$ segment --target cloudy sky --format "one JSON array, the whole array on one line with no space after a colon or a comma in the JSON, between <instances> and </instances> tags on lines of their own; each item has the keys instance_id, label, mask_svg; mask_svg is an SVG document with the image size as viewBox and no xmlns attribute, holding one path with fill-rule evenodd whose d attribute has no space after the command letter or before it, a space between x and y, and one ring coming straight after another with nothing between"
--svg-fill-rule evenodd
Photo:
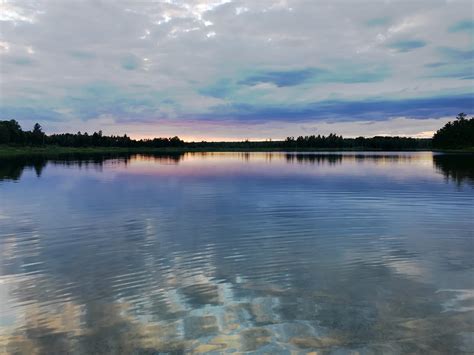
<instances>
[{"instance_id":1,"label":"cloudy sky","mask_svg":"<svg viewBox=\"0 0 474 355\"><path fill-rule=\"evenodd\" d=\"M474 85L474 18L472 1L401 1L231 0L174 0L58 1L0 0L0 119L17 119L26 130L38 120L48 133L103 130L107 134L129 134L135 138L178 135L187 140L214 139L275 139L292 135L325 134L331 132L351 136L378 134L428 136L459 112L473 113Z\"/></svg>"}]
</instances>

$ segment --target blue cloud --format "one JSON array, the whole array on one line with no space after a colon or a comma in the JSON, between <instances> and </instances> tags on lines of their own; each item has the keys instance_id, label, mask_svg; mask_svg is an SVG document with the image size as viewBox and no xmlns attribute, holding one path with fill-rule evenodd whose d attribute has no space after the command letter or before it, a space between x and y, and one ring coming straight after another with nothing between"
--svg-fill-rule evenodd
<instances>
[{"instance_id":1,"label":"blue cloud","mask_svg":"<svg viewBox=\"0 0 474 355\"><path fill-rule=\"evenodd\" d=\"M397 50L399 52L407 52L420 48L425 47L428 43L422 40L401 40L399 41L393 42L388 45L389 48Z\"/></svg>"},{"instance_id":2,"label":"blue cloud","mask_svg":"<svg viewBox=\"0 0 474 355\"><path fill-rule=\"evenodd\" d=\"M436 69L427 77L436 78L455 78L463 80L467 80L474 79L474 66L470 63L445 63L442 62L438 63L431 63L424 66L431 69Z\"/></svg>"},{"instance_id":3,"label":"blue cloud","mask_svg":"<svg viewBox=\"0 0 474 355\"><path fill-rule=\"evenodd\" d=\"M122 68L126 70L135 70L139 67L140 63L140 62L137 57L136 57L133 55L128 55L122 59L121 64Z\"/></svg>"},{"instance_id":4,"label":"blue cloud","mask_svg":"<svg viewBox=\"0 0 474 355\"><path fill-rule=\"evenodd\" d=\"M29 121L61 121L61 115L53 110L44 108L37 107L17 106L3 106L3 104L0 108L0 120L9 120L11 119Z\"/></svg>"},{"instance_id":5,"label":"blue cloud","mask_svg":"<svg viewBox=\"0 0 474 355\"><path fill-rule=\"evenodd\" d=\"M363 67L359 65L350 65L346 64L337 66L334 70L320 70L318 74L314 76L313 82L318 83L361 83L380 82L391 76L391 72L389 67L385 65L378 65L371 67Z\"/></svg>"},{"instance_id":6,"label":"blue cloud","mask_svg":"<svg viewBox=\"0 0 474 355\"><path fill-rule=\"evenodd\" d=\"M205 96L209 96L219 98L224 98L229 97L236 88L235 84L229 79L221 79L215 83L204 88L198 89L198 93Z\"/></svg>"},{"instance_id":7,"label":"blue cloud","mask_svg":"<svg viewBox=\"0 0 474 355\"><path fill-rule=\"evenodd\" d=\"M429 68L436 68L444 66L450 63L444 62L431 62L433 63L428 63L424 65L424 67Z\"/></svg>"},{"instance_id":8,"label":"blue cloud","mask_svg":"<svg viewBox=\"0 0 474 355\"><path fill-rule=\"evenodd\" d=\"M300 70L282 71L263 71L253 74L238 82L238 84L245 85L255 85L259 83L272 83L279 87L295 86L302 84L331 83L350 83L373 82L382 81L391 75L388 67L384 65L378 65L372 68L367 69L357 65L338 65L334 70L330 70L321 68L308 68Z\"/></svg>"},{"instance_id":9,"label":"blue cloud","mask_svg":"<svg viewBox=\"0 0 474 355\"><path fill-rule=\"evenodd\" d=\"M153 115L163 102L164 98L160 93L152 91L132 90L129 88L123 88L112 85L106 82L96 82L84 86L68 90L69 95L63 98L61 104L67 107L73 108L74 115L84 120L94 118L102 114L110 114L118 118L129 117L130 119Z\"/></svg>"},{"instance_id":10,"label":"blue cloud","mask_svg":"<svg viewBox=\"0 0 474 355\"><path fill-rule=\"evenodd\" d=\"M70 55L75 58L81 60L85 59L88 60L95 58L96 56L94 53L86 51L78 50L74 50L69 52Z\"/></svg>"},{"instance_id":11,"label":"blue cloud","mask_svg":"<svg viewBox=\"0 0 474 355\"><path fill-rule=\"evenodd\" d=\"M248 76L246 79L240 81L239 84L248 85L255 85L259 83L272 83L277 86L282 87L293 86L301 84L311 79L315 75L323 71L319 69L310 68L308 69L297 70L275 71L262 71L256 74Z\"/></svg>"},{"instance_id":12,"label":"blue cloud","mask_svg":"<svg viewBox=\"0 0 474 355\"><path fill-rule=\"evenodd\" d=\"M474 20L470 19L466 19L458 22L448 28L448 32L454 33L459 32L474 32Z\"/></svg>"},{"instance_id":13,"label":"blue cloud","mask_svg":"<svg viewBox=\"0 0 474 355\"><path fill-rule=\"evenodd\" d=\"M187 113L183 112L180 117L187 119L220 121L225 122L231 120L250 123L272 122L279 121L296 122L315 121L322 120L335 122L369 120L374 121L381 121L400 116L423 119L449 116L461 111L470 113L474 112L474 95L471 89L461 94L449 94L420 98L410 98L400 99L380 98L362 99L357 101L340 99L289 105L233 103L213 107L208 113L200 114ZM156 117L167 118L166 114L157 114L159 107L166 107L179 108L176 102L160 95L156 92L145 93L126 90L104 83L96 83L77 89L73 94L62 99L60 105L70 108L74 116L85 120L96 117L102 114L109 114L114 116L117 122L127 123L140 122L156 122ZM34 106L30 103L18 102L12 105L5 105L0 108L0 119L14 119L33 121L55 121L63 119L62 115L53 109L59 105L54 103Z\"/></svg>"},{"instance_id":14,"label":"blue cloud","mask_svg":"<svg viewBox=\"0 0 474 355\"><path fill-rule=\"evenodd\" d=\"M362 120L383 121L392 117L429 118L436 118L449 116L461 111L474 112L474 102L472 94L460 94L458 95L448 95L423 98L401 99L370 99L358 101L338 100L329 100L301 105L279 106L269 106L261 107L253 105L238 103L239 104L217 106L213 113L200 117L205 119L218 120L225 120L231 117L238 121L253 122L290 121L312 121L320 119L332 121L357 121Z\"/></svg>"},{"instance_id":15,"label":"blue cloud","mask_svg":"<svg viewBox=\"0 0 474 355\"><path fill-rule=\"evenodd\" d=\"M375 27L387 25L390 21L390 18L388 17L381 17L377 18L369 19L370 20L366 21L366 25L370 27Z\"/></svg>"},{"instance_id":16,"label":"blue cloud","mask_svg":"<svg viewBox=\"0 0 474 355\"><path fill-rule=\"evenodd\" d=\"M466 50L448 47L440 47L436 49L440 55L441 59L440 61L426 64L424 66L430 70L427 76L431 78L455 78L463 80L467 80L474 79L474 66L473 62L474 58L474 50L468 49Z\"/></svg>"},{"instance_id":17,"label":"blue cloud","mask_svg":"<svg viewBox=\"0 0 474 355\"><path fill-rule=\"evenodd\" d=\"M20 66L30 66L35 65L35 61L31 58L23 56L14 56L12 57L8 57L5 61L11 64L17 65Z\"/></svg>"},{"instance_id":18,"label":"blue cloud","mask_svg":"<svg viewBox=\"0 0 474 355\"><path fill-rule=\"evenodd\" d=\"M440 47L439 46L438 51L444 58L449 59L455 61L463 61L467 60L470 61L474 60L474 50L472 49L464 50L455 48L447 47Z\"/></svg>"}]
</instances>

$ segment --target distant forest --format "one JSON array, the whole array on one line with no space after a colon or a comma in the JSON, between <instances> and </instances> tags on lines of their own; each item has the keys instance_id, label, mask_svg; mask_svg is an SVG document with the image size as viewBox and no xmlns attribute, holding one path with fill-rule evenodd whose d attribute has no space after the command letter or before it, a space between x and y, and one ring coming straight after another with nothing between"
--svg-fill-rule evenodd
<instances>
[{"instance_id":1,"label":"distant forest","mask_svg":"<svg viewBox=\"0 0 474 355\"><path fill-rule=\"evenodd\" d=\"M146 139L135 140L126 135L120 136L106 136L100 131L91 134L79 132L75 134L69 133L46 135L43 131L41 125L36 123L31 131L24 131L16 120L0 121L0 145L19 146L48 146L71 147L113 147L136 148L171 148L194 149L265 149L298 150L325 149L349 149L392 150L429 149L433 148L446 149L461 149L474 147L474 118L467 119L465 113L460 113L453 122L448 123L434 134L433 139L426 139L403 137L379 136L368 138L363 137L353 138L344 138L337 134L301 136L296 138L289 137L282 141L271 141L211 142L185 142L178 137Z\"/></svg>"}]
</instances>

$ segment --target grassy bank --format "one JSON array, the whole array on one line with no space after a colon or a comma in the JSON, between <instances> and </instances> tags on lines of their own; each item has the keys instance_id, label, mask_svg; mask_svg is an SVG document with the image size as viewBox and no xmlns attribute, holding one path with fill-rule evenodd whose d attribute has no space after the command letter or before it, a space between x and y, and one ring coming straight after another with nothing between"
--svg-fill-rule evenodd
<instances>
[{"instance_id":1,"label":"grassy bank","mask_svg":"<svg viewBox=\"0 0 474 355\"><path fill-rule=\"evenodd\" d=\"M447 153L474 153L474 147L469 147L471 148L453 149L435 149L431 150L434 152Z\"/></svg>"},{"instance_id":2,"label":"grassy bank","mask_svg":"<svg viewBox=\"0 0 474 355\"><path fill-rule=\"evenodd\" d=\"M56 146L34 147L22 147L0 146L0 157L5 157L26 155L30 156L37 155L51 155L74 154L78 154L125 153L168 153L183 152L187 150L179 148L138 148L104 147L62 147Z\"/></svg>"}]
</instances>

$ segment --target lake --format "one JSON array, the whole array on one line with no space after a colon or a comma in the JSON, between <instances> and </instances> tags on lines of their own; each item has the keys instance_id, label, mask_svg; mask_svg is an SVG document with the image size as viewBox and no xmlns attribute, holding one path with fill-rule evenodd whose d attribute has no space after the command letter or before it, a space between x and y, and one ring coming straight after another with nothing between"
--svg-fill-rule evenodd
<instances>
[{"instance_id":1,"label":"lake","mask_svg":"<svg viewBox=\"0 0 474 355\"><path fill-rule=\"evenodd\" d=\"M131 354L239 352L303 354L318 350L318 354L458 354L474 352L474 155L446 155L427 152L358 152L303 154L279 153L191 153L167 155L110 155L9 158L0 160L0 352L27 354Z\"/></svg>"}]
</instances>

